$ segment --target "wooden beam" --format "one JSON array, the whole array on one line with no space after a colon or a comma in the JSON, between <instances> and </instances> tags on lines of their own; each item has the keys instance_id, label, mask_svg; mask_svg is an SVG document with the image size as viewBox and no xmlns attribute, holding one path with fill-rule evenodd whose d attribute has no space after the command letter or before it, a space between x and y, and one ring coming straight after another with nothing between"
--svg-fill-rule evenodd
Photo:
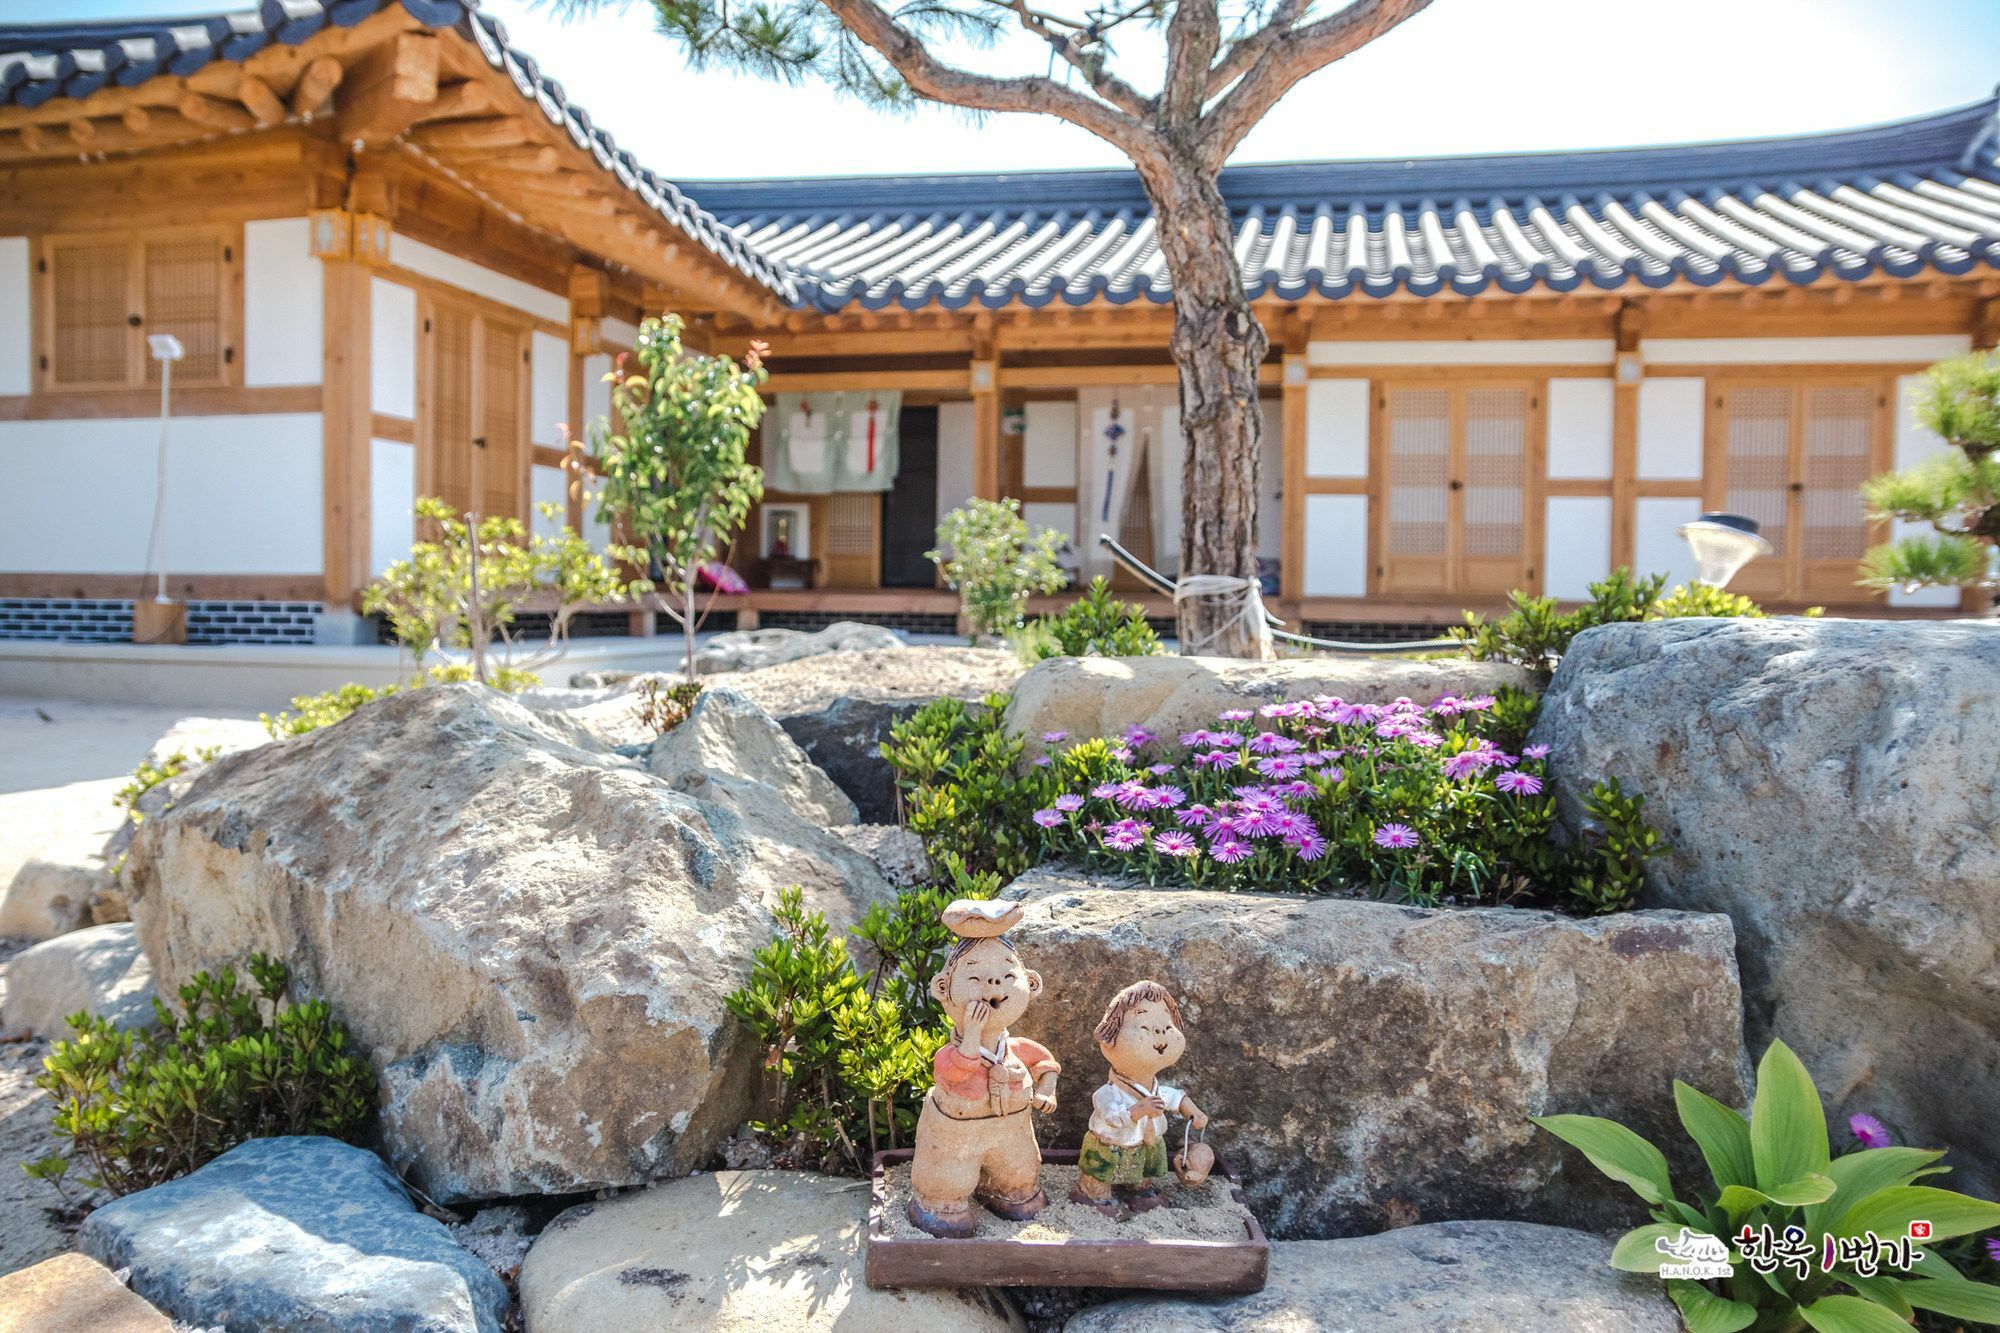
<instances>
[{"instance_id":1,"label":"wooden beam","mask_svg":"<svg viewBox=\"0 0 2000 1333\"><path fill-rule=\"evenodd\" d=\"M286 119L287 111L284 103L266 82L254 75L244 74L238 86L238 98L260 126L276 124Z\"/></svg>"},{"instance_id":2,"label":"wooden beam","mask_svg":"<svg viewBox=\"0 0 2000 1333\"><path fill-rule=\"evenodd\" d=\"M98 135L95 123L87 118L80 118L70 122L68 126L69 137L82 149L89 150Z\"/></svg>"},{"instance_id":3,"label":"wooden beam","mask_svg":"<svg viewBox=\"0 0 2000 1333\"><path fill-rule=\"evenodd\" d=\"M453 118L482 115L494 107L491 95L484 85L470 80L449 86L440 92L435 102L422 117L426 122Z\"/></svg>"},{"instance_id":4,"label":"wooden beam","mask_svg":"<svg viewBox=\"0 0 2000 1333\"><path fill-rule=\"evenodd\" d=\"M561 165L560 154L551 146L508 145L492 148L459 150L464 156L463 160L470 166L523 172L544 173L556 172ZM447 128L449 122L436 128Z\"/></svg>"},{"instance_id":5,"label":"wooden beam","mask_svg":"<svg viewBox=\"0 0 2000 1333\"><path fill-rule=\"evenodd\" d=\"M343 82L345 70L338 60L331 57L320 57L313 60L304 70L291 92L290 109L293 115L309 118L322 108Z\"/></svg>"},{"instance_id":6,"label":"wooden beam","mask_svg":"<svg viewBox=\"0 0 2000 1333\"><path fill-rule=\"evenodd\" d=\"M340 117L339 136L346 141L377 145L392 141L433 108L440 98L441 43L432 33L405 31L363 56L347 73Z\"/></svg>"},{"instance_id":7,"label":"wooden beam","mask_svg":"<svg viewBox=\"0 0 2000 1333\"><path fill-rule=\"evenodd\" d=\"M370 431L372 427L370 358L372 273L365 265L345 257L323 260L323 435L322 446L324 602L329 609L349 609L368 576L367 562Z\"/></svg>"},{"instance_id":8,"label":"wooden beam","mask_svg":"<svg viewBox=\"0 0 2000 1333\"><path fill-rule=\"evenodd\" d=\"M974 438L972 480L974 497L998 500L1001 489L1001 404L999 359L996 355L970 363L969 376L974 412Z\"/></svg>"},{"instance_id":9,"label":"wooden beam","mask_svg":"<svg viewBox=\"0 0 2000 1333\"><path fill-rule=\"evenodd\" d=\"M1640 385L1638 380L1627 382L1617 377L1614 358L1611 481L1611 567L1631 566L1636 548L1637 449ZM1632 355L1638 353L1645 320L1645 309L1633 301L1622 302L1614 321L1614 346L1618 355Z\"/></svg>"},{"instance_id":10,"label":"wooden beam","mask_svg":"<svg viewBox=\"0 0 2000 1333\"><path fill-rule=\"evenodd\" d=\"M481 149L509 148L531 143L531 134L516 117L502 117L485 119L452 121L421 125L412 130L410 136L413 142L426 150Z\"/></svg>"},{"instance_id":11,"label":"wooden beam","mask_svg":"<svg viewBox=\"0 0 2000 1333\"><path fill-rule=\"evenodd\" d=\"M241 106L193 92L187 92L182 95L177 104L177 109L183 117L197 125L216 130L242 130L252 128L257 122L250 112Z\"/></svg>"}]
</instances>

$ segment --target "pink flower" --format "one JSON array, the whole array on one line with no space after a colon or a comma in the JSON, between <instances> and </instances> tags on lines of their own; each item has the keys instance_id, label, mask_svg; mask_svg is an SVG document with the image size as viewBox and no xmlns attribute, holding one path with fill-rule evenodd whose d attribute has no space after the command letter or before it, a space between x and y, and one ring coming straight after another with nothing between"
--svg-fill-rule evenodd
<instances>
[{"instance_id":1,"label":"pink flower","mask_svg":"<svg viewBox=\"0 0 2000 1333\"><path fill-rule=\"evenodd\" d=\"M1230 723L1249 721L1253 716L1251 711L1243 709L1230 709L1218 714L1219 720Z\"/></svg>"},{"instance_id":2,"label":"pink flower","mask_svg":"<svg viewBox=\"0 0 2000 1333\"><path fill-rule=\"evenodd\" d=\"M1238 756L1234 751L1216 750L1197 755L1194 761L1196 765L1218 770L1237 767L1240 761Z\"/></svg>"},{"instance_id":3,"label":"pink flower","mask_svg":"<svg viewBox=\"0 0 2000 1333\"><path fill-rule=\"evenodd\" d=\"M1047 755L1037 757L1034 761L1034 766L1042 768L1048 768L1053 766L1053 760Z\"/></svg>"},{"instance_id":4,"label":"pink flower","mask_svg":"<svg viewBox=\"0 0 2000 1333\"><path fill-rule=\"evenodd\" d=\"M1120 745L1112 748L1111 754L1119 763L1130 763L1133 758L1133 752L1128 746Z\"/></svg>"},{"instance_id":5,"label":"pink flower","mask_svg":"<svg viewBox=\"0 0 2000 1333\"><path fill-rule=\"evenodd\" d=\"M1491 695L1483 695L1470 698L1463 701L1463 706L1466 710L1475 711L1483 711L1491 709L1496 703L1495 697Z\"/></svg>"},{"instance_id":6,"label":"pink flower","mask_svg":"<svg viewBox=\"0 0 2000 1333\"><path fill-rule=\"evenodd\" d=\"M1364 724L1373 721L1379 714L1379 709L1372 705L1358 704L1346 704L1335 710L1331 720L1338 726L1351 726Z\"/></svg>"},{"instance_id":7,"label":"pink flower","mask_svg":"<svg viewBox=\"0 0 2000 1333\"><path fill-rule=\"evenodd\" d=\"M1538 760L1545 758L1549 754L1550 747L1545 744L1535 744L1524 747L1522 754L1523 758Z\"/></svg>"},{"instance_id":8,"label":"pink flower","mask_svg":"<svg viewBox=\"0 0 2000 1333\"><path fill-rule=\"evenodd\" d=\"M1440 716L1452 716L1463 711L1463 704L1454 696L1446 695L1435 700L1430 709L1433 713Z\"/></svg>"},{"instance_id":9,"label":"pink flower","mask_svg":"<svg viewBox=\"0 0 2000 1333\"><path fill-rule=\"evenodd\" d=\"M1266 777L1278 779L1294 779L1303 769L1305 765L1304 759L1295 755L1282 755L1259 760L1256 765L1257 770Z\"/></svg>"},{"instance_id":10,"label":"pink flower","mask_svg":"<svg viewBox=\"0 0 2000 1333\"><path fill-rule=\"evenodd\" d=\"M1185 832L1169 831L1157 835L1154 840L1154 850L1162 855L1177 858L1189 858L1199 855L1199 847L1193 836Z\"/></svg>"},{"instance_id":11,"label":"pink flower","mask_svg":"<svg viewBox=\"0 0 2000 1333\"><path fill-rule=\"evenodd\" d=\"M1443 770L1446 777L1455 780L1466 778L1484 770L1491 762L1489 757L1485 752L1478 750L1466 750L1447 758L1444 763Z\"/></svg>"},{"instance_id":12,"label":"pink flower","mask_svg":"<svg viewBox=\"0 0 2000 1333\"><path fill-rule=\"evenodd\" d=\"M1515 795L1535 795L1542 791L1543 783L1541 778L1521 770L1511 770L1502 773L1495 781L1495 785L1498 790Z\"/></svg>"},{"instance_id":13,"label":"pink flower","mask_svg":"<svg viewBox=\"0 0 2000 1333\"><path fill-rule=\"evenodd\" d=\"M1141 782L1135 779L1118 784L1113 794L1113 798L1120 807L1133 810L1148 808L1150 798L1147 790Z\"/></svg>"},{"instance_id":14,"label":"pink flower","mask_svg":"<svg viewBox=\"0 0 2000 1333\"><path fill-rule=\"evenodd\" d=\"M1248 858L1254 851L1248 844L1230 838L1225 838L1212 844L1209 852L1216 860L1226 864L1236 864Z\"/></svg>"},{"instance_id":15,"label":"pink flower","mask_svg":"<svg viewBox=\"0 0 2000 1333\"><path fill-rule=\"evenodd\" d=\"M1035 811L1032 818L1035 823L1044 828L1054 828L1063 822L1063 813L1054 808L1048 808Z\"/></svg>"},{"instance_id":16,"label":"pink flower","mask_svg":"<svg viewBox=\"0 0 2000 1333\"><path fill-rule=\"evenodd\" d=\"M1092 789L1091 794L1094 798L1108 800L1116 798L1124 784L1107 782L1100 784Z\"/></svg>"},{"instance_id":17,"label":"pink flower","mask_svg":"<svg viewBox=\"0 0 2000 1333\"><path fill-rule=\"evenodd\" d=\"M1149 828L1142 821L1126 819L1109 826L1104 835L1104 845L1110 849L1120 851L1131 851L1145 846L1148 840Z\"/></svg>"},{"instance_id":18,"label":"pink flower","mask_svg":"<svg viewBox=\"0 0 2000 1333\"><path fill-rule=\"evenodd\" d=\"M1391 822L1383 825L1374 832L1372 839L1377 846L1387 849L1408 849L1416 846L1419 840L1417 834L1405 824Z\"/></svg>"},{"instance_id":19,"label":"pink flower","mask_svg":"<svg viewBox=\"0 0 2000 1333\"><path fill-rule=\"evenodd\" d=\"M1850 1133L1866 1148L1884 1148L1892 1145L1894 1141L1892 1135L1879 1119L1864 1113L1856 1113L1849 1118Z\"/></svg>"},{"instance_id":20,"label":"pink flower","mask_svg":"<svg viewBox=\"0 0 2000 1333\"><path fill-rule=\"evenodd\" d=\"M1250 739L1248 747L1253 753L1264 754L1283 753L1300 748L1299 743L1272 732L1264 732Z\"/></svg>"},{"instance_id":21,"label":"pink flower","mask_svg":"<svg viewBox=\"0 0 2000 1333\"><path fill-rule=\"evenodd\" d=\"M1084 804L1084 797L1073 793L1064 793L1055 799L1054 806L1057 810L1068 813L1080 810Z\"/></svg>"},{"instance_id":22,"label":"pink flower","mask_svg":"<svg viewBox=\"0 0 2000 1333\"><path fill-rule=\"evenodd\" d=\"M1148 767L1147 772L1155 776L1163 776L1173 771L1173 766L1166 763L1158 763Z\"/></svg>"},{"instance_id":23,"label":"pink flower","mask_svg":"<svg viewBox=\"0 0 2000 1333\"><path fill-rule=\"evenodd\" d=\"M1047 744L1058 744L1066 738L1066 731L1057 730L1042 733L1041 740Z\"/></svg>"},{"instance_id":24,"label":"pink flower","mask_svg":"<svg viewBox=\"0 0 2000 1333\"><path fill-rule=\"evenodd\" d=\"M1288 840L1288 844L1292 847L1299 859L1308 862L1316 861L1324 856L1328 845L1324 838L1315 833L1304 835L1296 839Z\"/></svg>"},{"instance_id":25,"label":"pink flower","mask_svg":"<svg viewBox=\"0 0 2000 1333\"><path fill-rule=\"evenodd\" d=\"M1175 817L1183 827L1196 827L1204 825L1209 821L1213 813L1207 805L1196 804L1177 811Z\"/></svg>"},{"instance_id":26,"label":"pink flower","mask_svg":"<svg viewBox=\"0 0 2000 1333\"><path fill-rule=\"evenodd\" d=\"M1154 734L1142 727L1134 725L1125 731L1122 738L1125 744L1135 750L1142 748L1157 739Z\"/></svg>"},{"instance_id":27,"label":"pink flower","mask_svg":"<svg viewBox=\"0 0 2000 1333\"><path fill-rule=\"evenodd\" d=\"M1192 748L1210 744L1211 733L1205 729L1201 729L1181 734L1178 740L1183 747Z\"/></svg>"},{"instance_id":28,"label":"pink flower","mask_svg":"<svg viewBox=\"0 0 2000 1333\"><path fill-rule=\"evenodd\" d=\"M1434 748L1442 744L1442 737L1434 732L1419 729L1409 733L1408 738L1411 743L1421 748Z\"/></svg>"}]
</instances>

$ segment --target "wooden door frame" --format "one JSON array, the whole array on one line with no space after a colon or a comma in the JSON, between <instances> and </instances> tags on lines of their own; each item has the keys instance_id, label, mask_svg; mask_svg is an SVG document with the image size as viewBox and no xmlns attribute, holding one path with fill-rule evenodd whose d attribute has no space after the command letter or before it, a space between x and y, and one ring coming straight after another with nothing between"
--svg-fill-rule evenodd
<instances>
[{"instance_id":1,"label":"wooden door frame","mask_svg":"<svg viewBox=\"0 0 2000 1333\"><path fill-rule=\"evenodd\" d=\"M436 438L435 399L438 369L435 318L440 307L450 307L469 318L468 389L469 425L476 431L480 428L486 378L485 343L493 323L515 328L518 348L524 358L532 356L533 321L527 316L512 318L488 303L427 287L417 289L418 348L413 430L416 453L415 472L417 496L436 495L440 441ZM533 453L531 425L532 365L523 359L516 383L517 476L515 484L516 518L532 526L530 505ZM481 450L468 441L468 498L473 509L481 507Z\"/></svg>"}]
</instances>

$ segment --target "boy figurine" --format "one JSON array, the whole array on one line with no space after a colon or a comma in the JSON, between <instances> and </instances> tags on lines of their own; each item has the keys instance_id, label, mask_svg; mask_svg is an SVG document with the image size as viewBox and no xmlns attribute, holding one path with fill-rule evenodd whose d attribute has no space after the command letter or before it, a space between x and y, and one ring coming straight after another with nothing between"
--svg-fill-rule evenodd
<instances>
[{"instance_id":1,"label":"boy figurine","mask_svg":"<svg viewBox=\"0 0 2000 1333\"><path fill-rule=\"evenodd\" d=\"M1118 1213L1117 1196L1122 1194L1133 1212L1144 1212L1161 1205L1160 1184L1169 1171L1166 1113L1185 1115L1197 1131L1210 1119L1184 1092L1158 1081L1160 1072L1176 1064L1186 1048L1177 1002L1161 984L1148 980L1131 984L1113 998L1094 1034L1110 1069L1109 1081L1094 1093L1093 1108L1079 1158L1079 1181L1070 1199L1115 1217Z\"/></svg>"},{"instance_id":2,"label":"boy figurine","mask_svg":"<svg viewBox=\"0 0 2000 1333\"><path fill-rule=\"evenodd\" d=\"M1024 967L1004 933L1020 921L1023 909L1019 902L956 900L941 913L941 921L959 938L930 988L954 1023L954 1036L934 1057L934 1084L921 1109L916 1135L908 1213L912 1223L935 1237L964 1238L973 1235L972 1200L1005 1219L1024 1221L1035 1217L1048 1202L1040 1186L1041 1155L1030 1112L1055 1110L1059 1062L1039 1043L1009 1036L1008 1029L1043 986L1039 974Z\"/></svg>"}]
</instances>

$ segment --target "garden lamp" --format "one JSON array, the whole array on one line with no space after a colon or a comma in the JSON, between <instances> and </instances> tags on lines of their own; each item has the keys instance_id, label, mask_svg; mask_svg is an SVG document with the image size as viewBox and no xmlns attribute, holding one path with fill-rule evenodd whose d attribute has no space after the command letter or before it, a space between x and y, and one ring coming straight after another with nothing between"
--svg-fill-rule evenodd
<instances>
[{"instance_id":1,"label":"garden lamp","mask_svg":"<svg viewBox=\"0 0 2000 1333\"><path fill-rule=\"evenodd\" d=\"M1755 520L1743 515L1711 511L1682 526L1677 531L1689 545L1698 566L1698 581L1715 588L1723 588L1751 559L1774 552L1772 545L1759 534L1759 526Z\"/></svg>"},{"instance_id":2,"label":"garden lamp","mask_svg":"<svg viewBox=\"0 0 2000 1333\"><path fill-rule=\"evenodd\" d=\"M156 575L156 592L149 609L135 605L134 640L147 643L185 643L185 618L183 609L168 596L166 576L164 517L170 413L171 372L173 364L186 355L181 341L171 333L148 334L147 341L152 357L161 364L160 429L156 465L156 491L151 535L149 539L148 567Z\"/></svg>"}]
</instances>

